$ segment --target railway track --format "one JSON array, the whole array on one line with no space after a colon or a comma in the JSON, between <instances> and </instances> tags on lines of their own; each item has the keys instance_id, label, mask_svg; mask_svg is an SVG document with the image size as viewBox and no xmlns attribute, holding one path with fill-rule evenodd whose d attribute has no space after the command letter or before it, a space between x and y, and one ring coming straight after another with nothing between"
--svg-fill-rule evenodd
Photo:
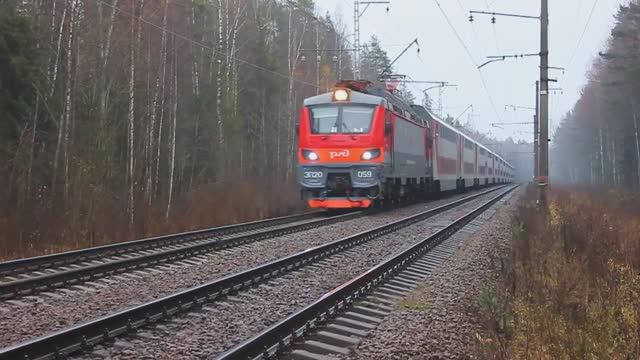
<instances>
[{"instance_id":1,"label":"railway track","mask_svg":"<svg viewBox=\"0 0 640 360\"><path fill-rule=\"evenodd\" d=\"M349 354L349 348L354 346L386 316L393 310L393 306L416 288L418 283L455 251L460 240L454 238L455 234L518 186L514 186L487 201L443 228L363 273L351 279L322 296L316 301L290 315L244 342L217 357L217 360L244 359L267 359L279 357L288 359L303 360L323 359L327 355L345 356Z\"/></svg>"},{"instance_id":2,"label":"railway track","mask_svg":"<svg viewBox=\"0 0 640 360\"><path fill-rule=\"evenodd\" d=\"M267 284L297 269L318 266L327 258L336 254L345 253L354 247L442 213L499 189L497 188L456 201L440 207L419 213L367 231L363 232L274 261L168 296L44 336L0 351L0 358L51 358L57 355L65 356L118 337L159 321L173 318L177 314L194 311L208 305L226 301L238 292L253 288L259 284Z\"/></svg>"},{"instance_id":3,"label":"railway track","mask_svg":"<svg viewBox=\"0 0 640 360\"><path fill-rule=\"evenodd\" d=\"M363 215L362 211L333 216L328 216L323 213L309 213L282 217L180 233L84 249L10 261L0 263L0 299L9 299L76 284L106 276L188 258L212 251L224 249L310 229L356 218Z\"/></svg>"}]
</instances>

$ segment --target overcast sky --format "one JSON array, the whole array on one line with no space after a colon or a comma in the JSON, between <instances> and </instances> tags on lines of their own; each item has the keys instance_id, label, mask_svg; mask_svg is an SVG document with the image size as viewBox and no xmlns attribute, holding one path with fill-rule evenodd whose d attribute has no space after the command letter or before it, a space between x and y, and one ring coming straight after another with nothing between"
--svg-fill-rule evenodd
<instances>
[{"instance_id":1,"label":"overcast sky","mask_svg":"<svg viewBox=\"0 0 640 360\"><path fill-rule=\"evenodd\" d=\"M489 124L500 122L527 122L532 120L532 110L505 110L505 105L534 106L534 83L539 77L539 56L489 64L478 71L476 66L485 62L488 55L539 53L540 21L516 18L498 17L496 24L491 24L490 16L476 15L473 24L468 21L469 10L485 10L539 16L540 1L520 0L391 0L388 14L384 5L371 6L361 18L361 38L363 43L375 34L379 37L390 58L395 58L407 44L417 37L420 44L420 56L413 47L396 63L395 70L416 80L446 81L457 84L458 88L446 88L443 97L443 111L457 117L469 104L473 104L473 114L467 113L460 120L471 120L475 128L500 138L531 139L531 125L493 127ZM550 87L563 87L563 94L550 95L550 116L552 128L556 126L564 114L573 107L586 80L586 75L597 52L604 49L619 5L628 0L550 0L550 66L566 67L566 72L550 71L550 77L560 80L557 84L551 83ZM320 9L335 18L341 18L351 33L353 28L353 0L317 0ZM428 86L420 84L409 87L420 100L421 90ZM595 8L581 43L579 40L595 3ZM446 21L445 14L461 38L464 47ZM437 106L438 89L429 92Z\"/></svg>"}]
</instances>

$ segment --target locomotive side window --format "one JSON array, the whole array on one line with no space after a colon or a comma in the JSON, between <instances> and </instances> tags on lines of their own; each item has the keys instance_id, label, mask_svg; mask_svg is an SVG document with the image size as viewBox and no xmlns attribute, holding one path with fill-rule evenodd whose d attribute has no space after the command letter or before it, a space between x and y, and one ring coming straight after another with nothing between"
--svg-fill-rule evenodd
<instances>
[{"instance_id":1,"label":"locomotive side window","mask_svg":"<svg viewBox=\"0 0 640 360\"><path fill-rule=\"evenodd\" d=\"M339 112L339 107L316 107L311 109L312 121L312 133L317 134L325 134L336 133L338 132L339 124L338 118Z\"/></svg>"},{"instance_id":2,"label":"locomotive side window","mask_svg":"<svg viewBox=\"0 0 640 360\"><path fill-rule=\"evenodd\" d=\"M314 134L361 134L368 133L370 130L375 107L371 106L357 105L341 105L339 106L320 106L311 108L311 132Z\"/></svg>"},{"instance_id":3,"label":"locomotive side window","mask_svg":"<svg viewBox=\"0 0 640 360\"><path fill-rule=\"evenodd\" d=\"M470 140L466 139L465 140L465 147L468 149L473 150L473 144Z\"/></svg>"},{"instance_id":4,"label":"locomotive side window","mask_svg":"<svg viewBox=\"0 0 640 360\"><path fill-rule=\"evenodd\" d=\"M440 126L440 137L452 142L456 142L457 140L457 136L456 132L444 126Z\"/></svg>"}]
</instances>

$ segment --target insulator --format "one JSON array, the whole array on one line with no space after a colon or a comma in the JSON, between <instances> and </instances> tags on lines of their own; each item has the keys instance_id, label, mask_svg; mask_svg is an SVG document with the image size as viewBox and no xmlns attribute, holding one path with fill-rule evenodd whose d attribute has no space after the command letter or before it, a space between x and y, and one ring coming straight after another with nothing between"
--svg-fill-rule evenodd
<instances>
[{"instance_id":1,"label":"insulator","mask_svg":"<svg viewBox=\"0 0 640 360\"><path fill-rule=\"evenodd\" d=\"M492 24L495 24L496 22L496 18L494 15L491 20Z\"/></svg>"},{"instance_id":2,"label":"insulator","mask_svg":"<svg viewBox=\"0 0 640 360\"><path fill-rule=\"evenodd\" d=\"M473 15L469 15L469 22L473 22L474 20L474 19Z\"/></svg>"}]
</instances>

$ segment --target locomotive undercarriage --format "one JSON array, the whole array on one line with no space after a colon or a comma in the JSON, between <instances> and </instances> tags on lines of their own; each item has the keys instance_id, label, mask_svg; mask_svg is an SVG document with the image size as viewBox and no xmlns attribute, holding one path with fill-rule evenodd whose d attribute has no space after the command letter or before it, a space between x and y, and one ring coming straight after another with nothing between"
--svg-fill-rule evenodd
<instances>
[{"instance_id":1,"label":"locomotive undercarriage","mask_svg":"<svg viewBox=\"0 0 640 360\"><path fill-rule=\"evenodd\" d=\"M375 164L345 164L331 165L300 166L298 176L299 182L302 188L301 192L302 198L306 200L311 207L324 208L365 208L371 206L375 199L381 197L380 176L381 172L379 166Z\"/></svg>"},{"instance_id":2,"label":"locomotive undercarriage","mask_svg":"<svg viewBox=\"0 0 640 360\"><path fill-rule=\"evenodd\" d=\"M331 207L381 207L409 200L431 197L440 192L439 183L428 177L418 178L384 178L372 186L364 187L354 187L350 172L331 172L326 175L324 186L315 188L303 187L301 194L303 199L308 201L311 206L320 207L331 204Z\"/></svg>"},{"instance_id":3,"label":"locomotive undercarriage","mask_svg":"<svg viewBox=\"0 0 640 360\"><path fill-rule=\"evenodd\" d=\"M301 192L302 198L308 201L312 207L325 208L354 208L383 207L411 200L424 199L435 197L443 193L440 187L440 182L429 177L415 178L384 178L376 181L373 186L357 187L352 180L353 169L343 169L339 172L332 168L324 178L323 182L318 182L319 186L314 188L304 187ZM456 180L456 188L444 192L463 192L470 188L477 188L490 185L492 180L475 178L467 185L465 179L460 178Z\"/></svg>"},{"instance_id":4,"label":"locomotive undercarriage","mask_svg":"<svg viewBox=\"0 0 640 360\"><path fill-rule=\"evenodd\" d=\"M424 177L420 178L387 178L385 182L384 182L382 195L379 200L382 206L391 203L430 197L439 192L439 183L433 181L433 179L429 177Z\"/></svg>"}]
</instances>

